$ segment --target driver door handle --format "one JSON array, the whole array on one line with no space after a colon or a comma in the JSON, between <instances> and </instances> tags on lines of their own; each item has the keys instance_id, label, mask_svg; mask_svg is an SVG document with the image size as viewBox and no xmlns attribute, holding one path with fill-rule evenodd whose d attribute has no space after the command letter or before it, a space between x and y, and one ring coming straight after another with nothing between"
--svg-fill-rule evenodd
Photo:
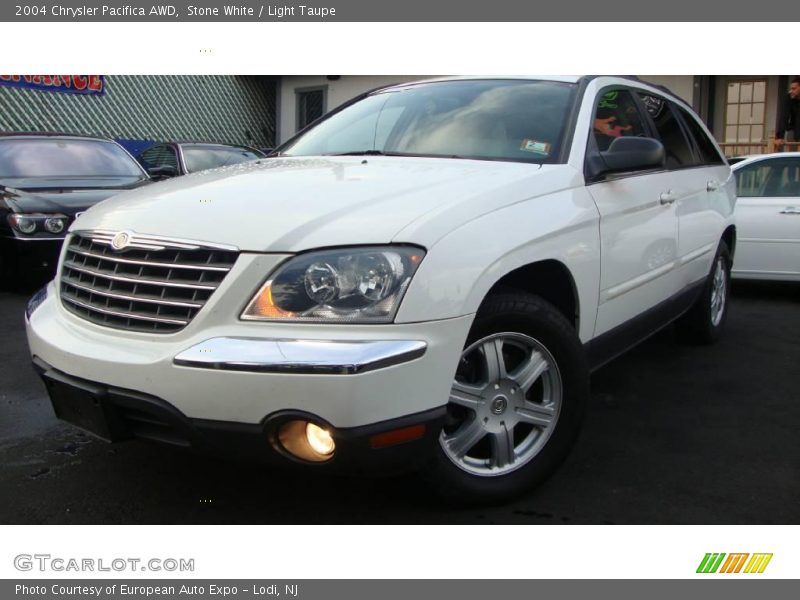
<instances>
[{"instance_id":1,"label":"driver door handle","mask_svg":"<svg viewBox=\"0 0 800 600\"><path fill-rule=\"evenodd\" d=\"M674 203L676 199L676 194L672 190L668 190L661 193L660 196L660 203L663 205L670 205Z\"/></svg>"},{"instance_id":2,"label":"driver door handle","mask_svg":"<svg viewBox=\"0 0 800 600\"><path fill-rule=\"evenodd\" d=\"M800 215L800 207L794 206L788 206L781 210L779 214L791 214Z\"/></svg>"}]
</instances>

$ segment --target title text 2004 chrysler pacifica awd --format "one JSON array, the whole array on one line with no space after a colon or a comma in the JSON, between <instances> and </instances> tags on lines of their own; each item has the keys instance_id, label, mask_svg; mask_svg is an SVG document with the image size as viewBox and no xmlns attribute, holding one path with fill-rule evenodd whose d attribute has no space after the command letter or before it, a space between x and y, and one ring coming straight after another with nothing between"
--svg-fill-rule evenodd
<instances>
[{"instance_id":1,"label":"title text 2004 chrysler pacifica awd","mask_svg":"<svg viewBox=\"0 0 800 600\"><path fill-rule=\"evenodd\" d=\"M33 360L47 385L57 416L108 440L144 438L232 455L308 464L322 469L417 468L439 493L458 500L498 500L543 480L566 455L577 434L587 401L589 372L673 320L684 337L705 343L716 340L725 324L735 233L733 218L735 190L729 167L704 126L684 103L662 89L624 77L497 79L458 78L406 84L373 91L338 109L260 161L191 175L120 195L89 210L73 224L63 250L56 279L30 301L26 326Z\"/></svg>"}]
</instances>

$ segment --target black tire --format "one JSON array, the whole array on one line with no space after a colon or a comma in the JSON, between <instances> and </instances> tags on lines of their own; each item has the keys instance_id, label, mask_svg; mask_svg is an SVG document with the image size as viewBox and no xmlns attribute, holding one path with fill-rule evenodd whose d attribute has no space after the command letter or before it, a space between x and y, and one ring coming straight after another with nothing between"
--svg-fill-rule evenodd
<instances>
[{"instance_id":1,"label":"black tire","mask_svg":"<svg viewBox=\"0 0 800 600\"><path fill-rule=\"evenodd\" d=\"M43 285L46 279L42 276L37 277L33 274L20 267L17 262L10 262L7 257L0 257L0 290L9 292L26 294L31 293Z\"/></svg>"},{"instance_id":2,"label":"black tire","mask_svg":"<svg viewBox=\"0 0 800 600\"><path fill-rule=\"evenodd\" d=\"M12 288L12 275L8 267L7 258L0 251L0 291L10 291Z\"/></svg>"},{"instance_id":3,"label":"black tire","mask_svg":"<svg viewBox=\"0 0 800 600\"><path fill-rule=\"evenodd\" d=\"M675 323L676 332L680 341L688 344L706 345L714 343L720 338L726 324L730 301L730 276L732 260L726 243L721 241L712 264L711 270L700 295L693 306L681 317ZM715 278L718 267L722 270L724 286L721 296L722 301L721 314L716 315L712 305L716 293Z\"/></svg>"},{"instance_id":4,"label":"black tire","mask_svg":"<svg viewBox=\"0 0 800 600\"><path fill-rule=\"evenodd\" d=\"M470 332L459 369L469 367L467 350L479 341L491 340L501 334L512 334L527 343L532 339L546 350L540 356L550 355L546 362L554 361L556 370L547 369L530 389L517 388L521 393L506 405L502 401L487 399L478 410L470 410L450 402L448 406L449 423L444 426L432 457L423 471L423 477L436 494L447 501L459 504L476 504L502 501L511 498L544 481L566 457L574 444L582 423L589 394L589 373L585 352L573 326L553 305L534 295L513 292L494 295L487 298L479 310ZM556 377L560 383L559 408L548 433L528 423L512 424L511 429L503 422L507 438L511 440L511 452L516 453L516 437L519 426L530 427L529 440L541 434L541 446L536 453L514 468L509 472L475 474L458 465L445 449L448 427L455 429L487 420L478 418L490 403L493 408L500 401L504 415L491 417L498 420L504 416L511 422L518 414L520 401L527 401L538 385L541 391L547 383L539 382ZM532 359L525 360L524 351L515 347L516 337L501 337L499 354L503 355L502 362L512 375L516 372L506 356L506 350L524 354L520 363L534 364ZM467 416L458 424L459 411ZM496 444L493 437L487 444ZM524 439L519 447L526 448ZM481 383L487 391L490 385ZM490 395L500 392L486 391ZM532 450L535 444L526 447ZM484 350L473 350L482 354Z\"/></svg>"}]
</instances>

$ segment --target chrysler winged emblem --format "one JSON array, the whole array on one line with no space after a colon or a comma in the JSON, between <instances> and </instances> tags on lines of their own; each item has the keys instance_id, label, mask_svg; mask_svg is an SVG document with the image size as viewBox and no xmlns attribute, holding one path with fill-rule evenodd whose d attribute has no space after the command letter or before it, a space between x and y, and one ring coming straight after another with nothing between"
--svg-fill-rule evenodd
<instances>
[{"instance_id":1,"label":"chrysler winged emblem","mask_svg":"<svg viewBox=\"0 0 800 600\"><path fill-rule=\"evenodd\" d=\"M111 245L114 250L120 251L127 247L130 242L130 233L123 231L115 234L111 241Z\"/></svg>"}]
</instances>

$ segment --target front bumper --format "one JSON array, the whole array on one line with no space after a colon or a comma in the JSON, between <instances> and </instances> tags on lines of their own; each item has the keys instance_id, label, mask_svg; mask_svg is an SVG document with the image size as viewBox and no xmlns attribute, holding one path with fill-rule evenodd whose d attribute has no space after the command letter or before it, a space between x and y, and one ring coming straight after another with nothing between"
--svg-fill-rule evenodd
<instances>
[{"instance_id":1,"label":"front bumper","mask_svg":"<svg viewBox=\"0 0 800 600\"><path fill-rule=\"evenodd\" d=\"M295 411L284 411L271 415L258 424L251 424L188 418L168 402L156 397L69 376L35 357L33 364L46 386L57 416L108 442L116 442L132 439L143 439L211 455L258 461L278 465L297 463L339 471L350 472L370 471L397 472L419 467L429 457L442 425L446 412L443 407L393 420L355 428L333 429L332 434L336 441L336 451L329 461L314 463L298 459L282 447L277 433L282 425L292 420L312 417ZM399 443L392 443L398 431L406 433Z\"/></svg>"},{"instance_id":2,"label":"front bumper","mask_svg":"<svg viewBox=\"0 0 800 600\"><path fill-rule=\"evenodd\" d=\"M18 273L22 272L31 273L36 276L42 276L47 275L52 277L55 273L64 238L26 238L7 236L0 236L0 252L9 265L13 266Z\"/></svg>"},{"instance_id":3,"label":"front bumper","mask_svg":"<svg viewBox=\"0 0 800 600\"><path fill-rule=\"evenodd\" d=\"M473 316L423 323L380 325L325 325L238 322L238 310L228 308L230 291L223 285L190 325L177 334L146 334L110 329L83 320L62 308L53 283L26 322L31 355L49 370L111 389L126 390L160 400L191 422L222 422L237 426L255 426L262 435L264 424L277 415L287 413L310 414L341 432L386 423L442 408L446 404L455 369Z\"/></svg>"}]
</instances>

